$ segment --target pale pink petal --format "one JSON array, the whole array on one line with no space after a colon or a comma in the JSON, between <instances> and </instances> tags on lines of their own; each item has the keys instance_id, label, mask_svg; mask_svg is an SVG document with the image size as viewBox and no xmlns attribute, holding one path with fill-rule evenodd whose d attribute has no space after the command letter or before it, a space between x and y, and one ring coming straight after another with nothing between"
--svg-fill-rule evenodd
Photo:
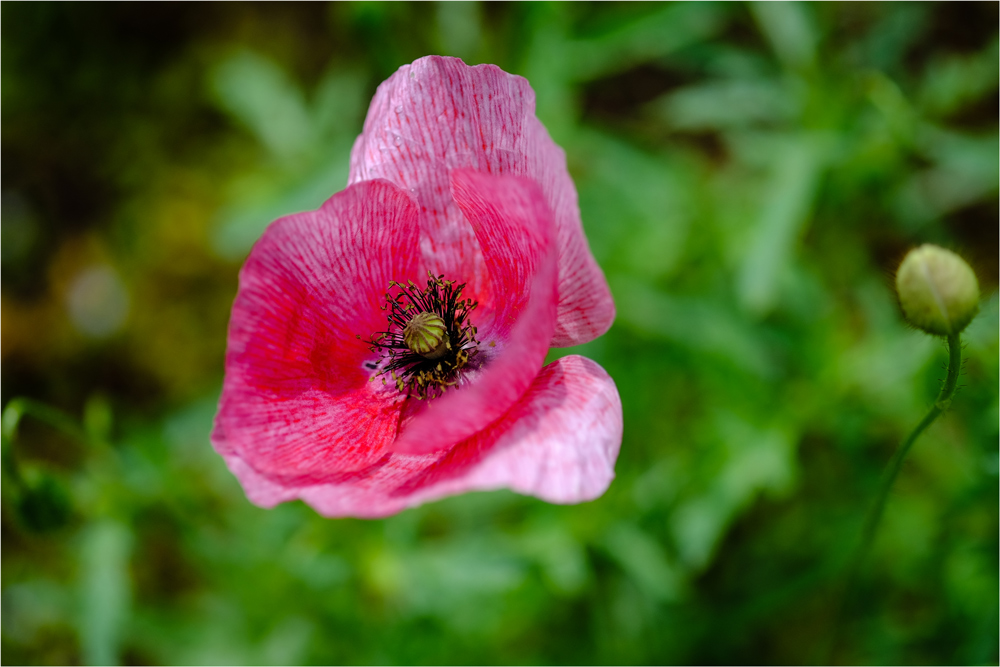
<instances>
[{"instance_id":1,"label":"pale pink petal","mask_svg":"<svg viewBox=\"0 0 1000 667\"><path fill-rule=\"evenodd\" d=\"M281 503L296 499L300 496L300 489L295 486L285 486L266 477L257 472L238 456L231 454L222 454L227 466L240 483L248 499L259 507L271 508Z\"/></svg>"},{"instance_id":2,"label":"pale pink petal","mask_svg":"<svg viewBox=\"0 0 1000 667\"><path fill-rule=\"evenodd\" d=\"M448 277L461 276L470 283L470 293L488 293L488 279L477 242L450 193L449 174L453 169L468 168L487 173L525 176L538 182L554 215L558 245L559 302L557 323L550 343L558 347L584 343L606 332L614 318L614 305L607 284L588 247L580 221L576 192L566 167L565 156L534 115L534 94L525 78L507 74L492 64L467 67L460 59L429 56L404 66L379 87L370 107L363 130L353 147L349 183L384 177L411 191L421 207L421 249L429 268Z\"/></svg>"},{"instance_id":3,"label":"pale pink petal","mask_svg":"<svg viewBox=\"0 0 1000 667\"><path fill-rule=\"evenodd\" d=\"M616 317L615 304L604 276L592 254L582 228L576 189L566 167L565 152L552 141L541 122L531 114L527 122L527 144L538 148L528 153L527 173L540 183L555 216L559 254L559 299L557 324L551 343L552 347L568 347L588 342L607 332ZM532 114L534 109L532 95Z\"/></svg>"},{"instance_id":4,"label":"pale pink petal","mask_svg":"<svg viewBox=\"0 0 1000 667\"><path fill-rule=\"evenodd\" d=\"M267 508L295 497L301 498L323 515L331 517L352 516L371 518L390 515L415 505L464 492L507 488L554 503L579 503L599 497L614 479L614 468L622 438L622 409L615 383L599 365L581 356L566 356L543 368L529 389L502 419L448 452L416 456L392 454L377 468L333 483L284 488L258 473L238 459L226 459L252 501Z\"/></svg>"},{"instance_id":5,"label":"pale pink petal","mask_svg":"<svg viewBox=\"0 0 1000 667\"><path fill-rule=\"evenodd\" d=\"M494 292L493 308L471 319L480 328L478 353L474 360L482 363L482 370L467 373L460 385L450 389L441 397L419 404L421 409L402 425L393 449L397 452L419 454L447 448L471 436L502 415L526 390L543 364L556 318L556 281L554 249L550 238L552 231L551 213L537 185L531 180L506 176L492 176L472 171L453 171L453 196L476 233Z\"/></svg>"},{"instance_id":6,"label":"pale pink petal","mask_svg":"<svg viewBox=\"0 0 1000 667\"><path fill-rule=\"evenodd\" d=\"M322 515L329 517L342 517L377 518L394 514L421 501L400 495L389 495L407 480L426 469L441 457L441 453L434 455L415 456L390 454L378 465L367 471L336 476L325 482L301 485L284 485L260 474L237 456L225 456L227 465L240 482L249 500L258 506L269 508L281 503L298 498L306 502Z\"/></svg>"},{"instance_id":7,"label":"pale pink petal","mask_svg":"<svg viewBox=\"0 0 1000 667\"><path fill-rule=\"evenodd\" d=\"M238 457L259 473L280 483L328 481L331 475L366 469L380 460L396 434L401 400L396 390L370 380L375 355L364 341L386 325L382 307L390 280L419 279L418 232L415 204L405 192L385 180L356 184L328 200L320 210L286 217L272 224L253 249L240 274L240 288L233 307L229 333L225 381L212 443L227 458Z\"/></svg>"},{"instance_id":8,"label":"pale pink petal","mask_svg":"<svg viewBox=\"0 0 1000 667\"><path fill-rule=\"evenodd\" d=\"M396 490L393 495L405 495L423 501L473 490L507 488L554 503L577 503L597 498L607 489L614 477L614 468L621 443L623 427L621 402L613 380L598 364L582 356L570 355L545 366L527 391L503 418L456 447L418 476Z\"/></svg>"}]
</instances>

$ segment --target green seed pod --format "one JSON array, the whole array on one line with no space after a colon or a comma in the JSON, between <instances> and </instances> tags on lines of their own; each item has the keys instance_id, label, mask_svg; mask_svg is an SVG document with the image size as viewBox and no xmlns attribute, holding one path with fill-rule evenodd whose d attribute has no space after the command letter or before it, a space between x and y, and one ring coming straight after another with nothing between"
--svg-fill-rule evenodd
<instances>
[{"instance_id":1,"label":"green seed pod","mask_svg":"<svg viewBox=\"0 0 1000 667\"><path fill-rule=\"evenodd\" d=\"M969 266L959 255L934 245L926 244L909 252L899 267L896 277L896 285L901 306L908 321L918 328L935 335L946 335L957 334L969 324L978 311L979 289L975 274Z\"/></svg>"},{"instance_id":2,"label":"green seed pod","mask_svg":"<svg viewBox=\"0 0 1000 667\"><path fill-rule=\"evenodd\" d=\"M405 343L410 350L428 359L436 359L445 355L450 348L449 340L443 319L435 313L429 312L422 312L415 315L406 325L403 330L403 338Z\"/></svg>"}]
</instances>

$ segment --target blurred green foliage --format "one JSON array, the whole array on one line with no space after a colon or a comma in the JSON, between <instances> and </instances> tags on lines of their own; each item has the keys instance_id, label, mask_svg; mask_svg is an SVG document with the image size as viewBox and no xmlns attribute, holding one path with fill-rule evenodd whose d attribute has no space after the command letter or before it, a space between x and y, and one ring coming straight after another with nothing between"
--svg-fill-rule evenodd
<instances>
[{"instance_id":1,"label":"blurred green foliage","mask_svg":"<svg viewBox=\"0 0 1000 667\"><path fill-rule=\"evenodd\" d=\"M997 3L818 4L97 4L2 4L3 625L3 663L311 663L998 663L998 62ZM617 381L625 409L625 437L615 483L598 502L563 508L502 491L456 497L379 521L323 520L299 502L264 511L250 504L207 441L222 373L226 325L240 262L270 219L317 206L346 182L349 150L375 86L401 65L429 53L455 55L527 76L537 93L539 116L568 154L589 239L617 297L618 319L609 334L575 351L598 360ZM903 325L891 289L891 274L907 248L930 241L961 251L977 270L983 289L982 312L965 335L967 359L954 407L919 440L890 498L884 523L849 606L840 649L829 654L839 589L882 469L895 447L934 400L946 355L943 344Z\"/></svg>"}]
</instances>

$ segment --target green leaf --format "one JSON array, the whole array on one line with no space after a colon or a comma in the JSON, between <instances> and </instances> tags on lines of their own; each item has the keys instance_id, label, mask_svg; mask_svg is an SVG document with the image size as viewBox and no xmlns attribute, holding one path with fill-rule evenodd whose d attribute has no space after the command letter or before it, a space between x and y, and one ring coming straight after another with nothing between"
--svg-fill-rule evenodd
<instances>
[{"instance_id":1,"label":"green leaf","mask_svg":"<svg viewBox=\"0 0 1000 667\"><path fill-rule=\"evenodd\" d=\"M794 254L796 244L809 218L827 151L827 144L822 137L805 134L791 137L783 145L779 143L775 152L771 179L764 196L763 204L754 224L738 276L738 294L745 309L758 316L764 315L777 305L778 290L782 274Z\"/></svg>"},{"instance_id":2,"label":"green leaf","mask_svg":"<svg viewBox=\"0 0 1000 667\"><path fill-rule=\"evenodd\" d=\"M671 602L679 599L681 592L682 577L680 572L673 566L662 547L649 535L630 523L618 522L610 527L603 541L603 546L617 562L643 593L660 602Z\"/></svg>"},{"instance_id":3,"label":"green leaf","mask_svg":"<svg viewBox=\"0 0 1000 667\"><path fill-rule=\"evenodd\" d=\"M129 563L132 535L124 525L111 520L103 520L89 526L83 534L80 552L80 569L82 577L82 612L80 620L80 631L84 662L91 665L110 665L119 663L129 610L130 594Z\"/></svg>"},{"instance_id":4,"label":"green leaf","mask_svg":"<svg viewBox=\"0 0 1000 667\"><path fill-rule=\"evenodd\" d=\"M817 37L804 5L798 2L752 2L750 6L755 19L774 50L785 66L792 70L800 70L810 67L815 59Z\"/></svg>"},{"instance_id":5,"label":"green leaf","mask_svg":"<svg viewBox=\"0 0 1000 667\"><path fill-rule=\"evenodd\" d=\"M567 45L566 59L575 80L587 81L628 69L637 64L656 59L713 36L723 27L726 10L723 5L708 3L673 3L664 5L660 11L595 38L574 41Z\"/></svg>"},{"instance_id":6,"label":"green leaf","mask_svg":"<svg viewBox=\"0 0 1000 667\"><path fill-rule=\"evenodd\" d=\"M211 77L212 90L219 105L247 128L277 157L290 158L307 150L314 136L310 117L302 91L276 63L252 51L241 51L220 63L213 71Z\"/></svg>"},{"instance_id":7,"label":"green leaf","mask_svg":"<svg viewBox=\"0 0 1000 667\"><path fill-rule=\"evenodd\" d=\"M743 370L762 377L770 376L774 371L773 364L766 346L753 326L738 314L713 301L704 298L672 297L650 288L637 281L625 278L613 278L611 283L621 320L648 335L659 337L694 351L723 359Z\"/></svg>"},{"instance_id":8,"label":"green leaf","mask_svg":"<svg viewBox=\"0 0 1000 667\"><path fill-rule=\"evenodd\" d=\"M719 80L682 88L662 97L650 105L650 111L668 123L671 127L681 130L717 130L737 128L755 124L783 124L793 119L799 111L796 97L786 84L775 79L745 79Z\"/></svg>"}]
</instances>

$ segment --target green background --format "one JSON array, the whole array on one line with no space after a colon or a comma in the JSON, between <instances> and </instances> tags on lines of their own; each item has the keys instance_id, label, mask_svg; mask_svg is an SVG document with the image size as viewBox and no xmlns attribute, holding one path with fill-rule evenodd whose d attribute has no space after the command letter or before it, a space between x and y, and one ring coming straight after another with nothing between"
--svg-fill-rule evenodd
<instances>
[{"instance_id":1,"label":"green background","mask_svg":"<svg viewBox=\"0 0 1000 667\"><path fill-rule=\"evenodd\" d=\"M698 4L5 4L2 11L2 386L4 442L2 513L2 658L4 663L897 663L994 663L998 661L998 3ZM537 93L539 116L566 151L591 246L617 298L618 317L609 334L575 351L601 362L619 385L626 431L614 483L602 499L578 506L555 506L507 492L462 495L377 521L325 520L297 501L266 511L250 504L207 440L223 373L226 325L240 263L269 220L316 206L346 183L349 150L376 86L400 66L431 52L491 63L528 78ZM918 442L894 488L878 538L844 611L839 648L831 649L845 569L888 457L934 401L947 356L944 343L906 327L893 297L892 273L908 247L931 241L963 253L980 275L983 310L964 335L966 361L954 405Z\"/></svg>"}]
</instances>

